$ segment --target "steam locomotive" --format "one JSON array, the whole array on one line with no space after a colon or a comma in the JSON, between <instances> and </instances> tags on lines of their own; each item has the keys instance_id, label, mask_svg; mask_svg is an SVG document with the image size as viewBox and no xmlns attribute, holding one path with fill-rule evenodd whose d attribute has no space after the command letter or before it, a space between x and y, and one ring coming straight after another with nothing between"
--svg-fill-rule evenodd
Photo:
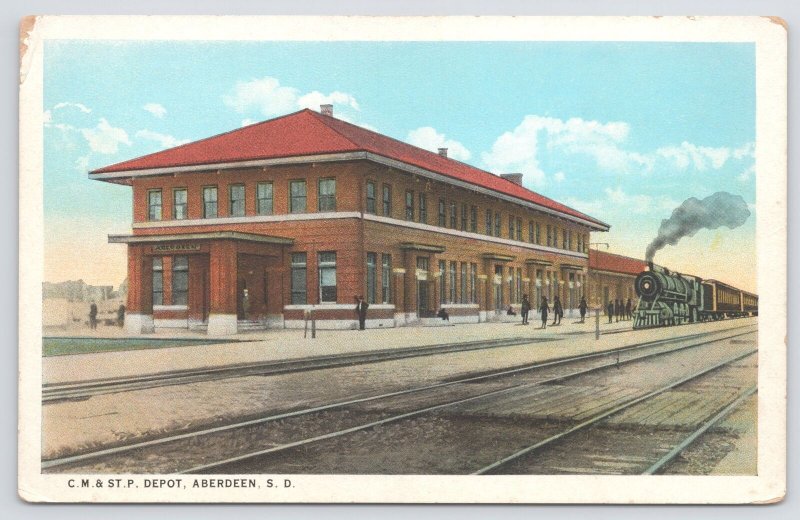
<instances>
[{"instance_id":1,"label":"steam locomotive","mask_svg":"<svg viewBox=\"0 0 800 520\"><path fill-rule=\"evenodd\" d=\"M758 296L715 280L704 280L698 277L671 272L665 268L650 263L649 269L639 274L633 284L638 297L638 303L633 315L633 329L639 329L758 315Z\"/></svg>"}]
</instances>

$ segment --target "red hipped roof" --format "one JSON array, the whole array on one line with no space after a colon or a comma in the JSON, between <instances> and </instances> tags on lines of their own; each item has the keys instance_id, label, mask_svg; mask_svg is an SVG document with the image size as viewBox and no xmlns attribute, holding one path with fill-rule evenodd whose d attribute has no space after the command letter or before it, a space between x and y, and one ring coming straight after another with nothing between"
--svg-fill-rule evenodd
<instances>
[{"instance_id":1,"label":"red hipped roof","mask_svg":"<svg viewBox=\"0 0 800 520\"><path fill-rule=\"evenodd\" d=\"M645 261L621 255L613 254L590 249L589 254L589 269L594 270L606 271L624 274L637 275L648 268Z\"/></svg>"},{"instance_id":2,"label":"red hipped roof","mask_svg":"<svg viewBox=\"0 0 800 520\"><path fill-rule=\"evenodd\" d=\"M603 222L491 173L352 124L308 109L297 112L169 149L97 169L91 172L95 178L102 179L102 173L134 172L141 170L240 162L254 160L365 151L376 154L526 201L594 223L606 230L609 226Z\"/></svg>"}]
</instances>

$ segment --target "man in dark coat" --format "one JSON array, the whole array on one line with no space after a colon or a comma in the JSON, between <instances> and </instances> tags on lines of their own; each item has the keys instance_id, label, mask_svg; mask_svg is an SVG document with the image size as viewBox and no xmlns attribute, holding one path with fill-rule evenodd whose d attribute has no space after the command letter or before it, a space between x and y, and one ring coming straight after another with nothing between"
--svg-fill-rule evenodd
<instances>
[{"instance_id":1,"label":"man in dark coat","mask_svg":"<svg viewBox=\"0 0 800 520\"><path fill-rule=\"evenodd\" d=\"M523 295L521 306L521 312L523 326L528 324L528 317L530 309L530 303L527 295Z\"/></svg>"},{"instance_id":2,"label":"man in dark coat","mask_svg":"<svg viewBox=\"0 0 800 520\"><path fill-rule=\"evenodd\" d=\"M545 330L548 317L549 309L548 301L546 297L542 297L541 304L539 310L540 311L542 324L540 328Z\"/></svg>"},{"instance_id":3,"label":"man in dark coat","mask_svg":"<svg viewBox=\"0 0 800 520\"><path fill-rule=\"evenodd\" d=\"M117 314L117 323L120 328L124 325L124 321L126 308L124 304L121 304L118 309Z\"/></svg>"},{"instance_id":4,"label":"man in dark coat","mask_svg":"<svg viewBox=\"0 0 800 520\"><path fill-rule=\"evenodd\" d=\"M618 322L620 321L620 317L622 312L622 307L620 299L616 299L614 305L615 321Z\"/></svg>"},{"instance_id":5,"label":"man in dark coat","mask_svg":"<svg viewBox=\"0 0 800 520\"><path fill-rule=\"evenodd\" d=\"M563 317L563 308L562 308L559 296L555 296L553 304L554 322L550 325L560 325L561 318Z\"/></svg>"},{"instance_id":6,"label":"man in dark coat","mask_svg":"<svg viewBox=\"0 0 800 520\"><path fill-rule=\"evenodd\" d=\"M625 310L626 316L628 320L632 319L632 302L630 298L627 301Z\"/></svg>"},{"instance_id":7,"label":"man in dark coat","mask_svg":"<svg viewBox=\"0 0 800 520\"><path fill-rule=\"evenodd\" d=\"M614 310L614 304L610 299L607 304L606 310L608 318L608 323L612 323L613 322Z\"/></svg>"},{"instance_id":8,"label":"man in dark coat","mask_svg":"<svg viewBox=\"0 0 800 520\"><path fill-rule=\"evenodd\" d=\"M357 303L355 310L358 318L359 326L359 330L365 330L365 323L367 314L367 310L370 305L364 301L363 296L356 297Z\"/></svg>"},{"instance_id":9,"label":"man in dark coat","mask_svg":"<svg viewBox=\"0 0 800 520\"><path fill-rule=\"evenodd\" d=\"M95 302L91 302L89 314L89 324L91 329L97 329L97 318L98 310L97 306Z\"/></svg>"},{"instance_id":10,"label":"man in dark coat","mask_svg":"<svg viewBox=\"0 0 800 520\"><path fill-rule=\"evenodd\" d=\"M583 323L584 322L588 306L584 296L582 296L579 305L579 310L581 318L581 323Z\"/></svg>"}]
</instances>

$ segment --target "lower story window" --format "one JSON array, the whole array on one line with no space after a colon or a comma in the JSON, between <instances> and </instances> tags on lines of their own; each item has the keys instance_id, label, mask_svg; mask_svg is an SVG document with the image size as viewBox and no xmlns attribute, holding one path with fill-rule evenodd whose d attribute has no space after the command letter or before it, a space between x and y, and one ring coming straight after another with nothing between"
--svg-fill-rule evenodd
<instances>
[{"instance_id":1,"label":"lower story window","mask_svg":"<svg viewBox=\"0 0 800 520\"><path fill-rule=\"evenodd\" d=\"M375 303L377 279L377 254L372 252L366 254L367 274L366 284L367 290L366 299L369 304Z\"/></svg>"},{"instance_id":2,"label":"lower story window","mask_svg":"<svg viewBox=\"0 0 800 520\"><path fill-rule=\"evenodd\" d=\"M152 301L153 305L163 305L163 261L161 257L155 257L152 261Z\"/></svg>"},{"instance_id":3,"label":"lower story window","mask_svg":"<svg viewBox=\"0 0 800 520\"><path fill-rule=\"evenodd\" d=\"M319 281L320 303L335 303L337 299L336 272L336 252L321 252L319 255Z\"/></svg>"},{"instance_id":4,"label":"lower story window","mask_svg":"<svg viewBox=\"0 0 800 520\"><path fill-rule=\"evenodd\" d=\"M184 256L175 256L173 259L172 274L172 305L187 305L188 301L188 257Z\"/></svg>"},{"instance_id":5,"label":"lower story window","mask_svg":"<svg viewBox=\"0 0 800 520\"><path fill-rule=\"evenodd\" d=\"M382 254L382 271L381 275L382 293L382 303L390 303L391 299L391 283L392 263L390 254Z\"/></svg>"},{"instance_id":6,"label":"lower story window","mask_svg":"<svg viewBox=\"0 0 800 520\"><path fill-rule=\"evenodd\" d=\"M306 279L307 271L306 263L307 263L306 253L293 253L291 256L291 303L297 305L307 304L307 283Z\"/></svg>"}]
</instances>

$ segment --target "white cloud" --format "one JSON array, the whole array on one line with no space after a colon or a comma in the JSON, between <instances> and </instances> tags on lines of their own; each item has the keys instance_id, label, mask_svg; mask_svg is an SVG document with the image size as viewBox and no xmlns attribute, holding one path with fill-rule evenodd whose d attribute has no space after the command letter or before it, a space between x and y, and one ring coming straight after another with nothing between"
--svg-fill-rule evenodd
<instances>
[{"instance_id":1,"label":"white cloud","mask_svg":"<svg viewBox=\"0 0 800 520\"><path fill-rule=\"evenodd\" d=\"M710 168L717 169L721 169L733 155L737 159L745 158L747 145L735 151L727 147L710 147L700 146L684 141L678 146L670 146L657 149L655 153L659 156L672 161L679 169L684 170L691 164L697 171L705 171Z\"/></svg>"},{"instance_id":2,"label":"white cloud","mask_svg":"<svg viewBox=\"0 0 800 520\"><path fill-rule=\"evenodd\" d=\"M323 104L344 105L356 110L360 110L358 103L353 96L347 93L336 91L326 95L318 91L313 91L297 98L297 105L301 108L308 108L316 110Z\"/></svg>"},{"instance_id":3,"label":"white cloud","mask_svg":"<svg viewBox=\"0 0 800 520\"><path fill-rule=\"evenodd\" d=\"M156 103L146 103L142 108L154 116L158 118L162 118L166 115L167 111L163 105Z\"/></svg>"},{"instance_id":4,"label":"white cloud","mask_svg":"<svg viewBox=\"0 0 800 520\"><path fill-rule=\"evenodd\" d=\"M564 181L565 179L565 175L563 171L557 171L553 176L553 177L555 181L560 183Z\"/></svg>"},{"instance_id":5,"label":"white cloud","mask_svg":"<svg viewBox=\"0 0 800 520\"><path fill-rule=\"evenodd\" d=\"M57 110L65 108L75 108L82 112L87 114L91 112L91 109L81 103L61 102L56 104L53 108L53 110Z\"/></svg>"},{"instance_id":6,"label":"white cloud","mask_svg":"<svg viewBox=\"0 0 800 520\"><path fill-rule=\"evenodd\" d=\"M130 146L131 142L126 131L121 128L112 127L105 118L101 118L97 126L93 128L87 128L79 130L83 136L87 141L92 151L102 154L113 154L117 153L120 144L124 144Z\"/></svg>"},{"instance_id":7,"label":"white cloud","mask_svg":"<svg viewBox=\"0 0 800 520\"><path fill-rule=\"evenodd\" d=\"M435 152L440 148L448 148L448 157L462 161L467 161L471 156L470 151L460 142L452 139L448 139L444 134L438 132L432 127L427 126L415 129L409 132L406 141L413 145L430 151Z\"/></svg>"},{"instance_id":8,"label":"white cloud","mask_svg":"<svg viewBox=\"0 0 800 520\"><path fill-rule=\"evenodd\" d=\"M737 177L739 181L744 183L749 181L755 174L755 164L751 164L750 166L740 173Z\"/></svg>"},{"instance_id":9,"label":"white cloud","mask_svg":"<svg viewBox=\"0 0 800 520\"><path fill-rule=\"evenodd\" d=\"M160 133L148 130L138 130L135 135L138 138L157 142L163 148L170 148L190 142L187 140L180 140L170 135Z\"/></svg>"},{"instance_id":10,"label":"white cloud","mask_svg":"<svg viewBox=\"0 0 800 520\"><path fill-rule=\"evenodd\" d=\"M304 94L297 88L281 85L279 80L273 77L264 78L237 82L231 92L223 96L223 103L240 113L246 113L255 111L265 116L274 116L305 108L318 110L320 104L330 104L358 111L360 108L354 96L348 93L337 91L326 94L315 90Z\"/></svg>"},{"instance_id":11,"label":"white cloud","mask_svg":"<svg viewBox=\"0 0 800 520\"><path fill-rule=\"evenodd\" d=\"M647 172L652 169L653 160L642 154L624 150L619 146L627 139L630 129L626 122L610 122L606 123L578 118L561 119L528 114L514 130L503 133L494 142L491 151L482 154L483 163L494 173L521 171L537 185L543 184L546 176L539 163L539 151L544 148L566 154L586 154L593 158L599 169L616 173ZM563 171L559 178L563 179Z\"/></svg>"}]
</instances>

